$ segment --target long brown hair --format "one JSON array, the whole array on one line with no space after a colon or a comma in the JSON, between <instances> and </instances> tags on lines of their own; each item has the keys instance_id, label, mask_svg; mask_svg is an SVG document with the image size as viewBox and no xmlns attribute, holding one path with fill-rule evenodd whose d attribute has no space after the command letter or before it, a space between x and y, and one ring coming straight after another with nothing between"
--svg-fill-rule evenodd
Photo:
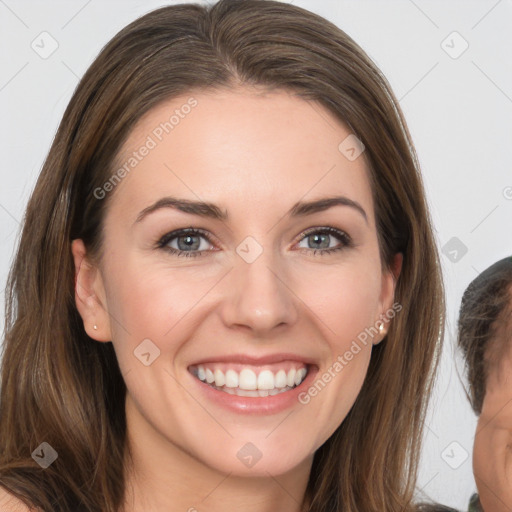
<instances>
[{"instance_id":1,"label":"long brown hair","mask_svg":"<svg viewBox=\"0 0 512 512\"><path fill-rule=\"evenodd\" d=\"M325 106L363 142L373 193L382 263L385 268L399 251L405 256L394 299L402 305L384 341L373 349L369 370L361 392L344 422L316 453L307 489L309 512L411 511L425 411L439 354L444 324L444 298L440 267L417 158L398 103L384 77L367 55L341 30L328 21L301 8L269 0L221 0L212 7L186 4L165 7L146 14L123 29L107 44L82 78L67 108L29 203L17 253L8 278L0 415L0 483L25 502L49 511L118 512L125 492L123 466L125 443L124 401L126 390L111 343L97 343L86 335L74 301L74 267L70 247L72 239L83 238L90 257L102 258L102 221L111 196L99 201L93 192L112 176L116 156L137 120L160 102L190 91L253 84L288 90ZM58 458L44 471L35 463L30 454L44 441L58 452Z\"/></svg>"}]
</instances>

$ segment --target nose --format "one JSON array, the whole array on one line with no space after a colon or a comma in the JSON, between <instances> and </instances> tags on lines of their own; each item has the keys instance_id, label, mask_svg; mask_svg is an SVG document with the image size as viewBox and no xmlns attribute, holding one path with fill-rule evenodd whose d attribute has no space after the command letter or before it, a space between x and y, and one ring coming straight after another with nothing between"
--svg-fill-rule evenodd
<instances>
[{"instance_id":1,"label":"nose","mask_svg":"<svg viewBox=\"0 0 512 512\"><path fill-rule=\"evenodd\" d=\"M297 306L298 299L292 290L291 283L287 281L286 272L278 270L271 257L266 255L266 250L254 262L248 263L240 258L236 263L234 269L230 272L225 284L226 295L221 308L221 314L224 324L230 328L244 328L253 332L254 336L267 336L278 327L282 329L284 325L291 325L296 322L298 317Z\"/></svg>"}]
</instances>

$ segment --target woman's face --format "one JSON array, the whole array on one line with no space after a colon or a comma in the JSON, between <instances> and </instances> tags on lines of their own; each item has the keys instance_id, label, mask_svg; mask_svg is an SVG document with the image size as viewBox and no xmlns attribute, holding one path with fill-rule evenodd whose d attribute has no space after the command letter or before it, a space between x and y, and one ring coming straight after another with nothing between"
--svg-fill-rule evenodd
<instances>
[{"instance_id":1,"label":"woman's face","mask_svg":"<svg viewBox=\"0 0 512 512\"><path fill-rule=\"evenodd\" d=\"M77 289L90 290L96 298L76 300L88 334L99 341L112 341L127 388L126 411L131 444L160 461L177 454L228 474L278 475L302 464L311 464L312 456L343 421L357 397L366 374L373 344L382 341L377 325L393 303L394 278L381 267L371 190L363 153L348 129L317 103L307 102L283 91L262 93L255 89L241 88L227 91L192 93L158 106L140 120L124 146L111 181L94 194L110 201L104 224L105 254L98 273L83 266ZM83 246L79 240L73 244L76 266L80 267Z\"/></svg>"}]
</instances>

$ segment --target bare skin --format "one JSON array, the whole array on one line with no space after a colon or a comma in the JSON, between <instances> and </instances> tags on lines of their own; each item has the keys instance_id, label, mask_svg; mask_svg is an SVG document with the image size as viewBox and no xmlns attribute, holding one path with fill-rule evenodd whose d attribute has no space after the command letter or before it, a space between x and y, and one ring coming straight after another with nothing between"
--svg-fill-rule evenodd
<instances>
[{"instance_id":1,"label":"bare skin","mask_svg":"<svg viewBox=\"0 0 512 512\"><path fill-rule=\"evenodd\" d=\"M311 104L284 91L269 92L243 87L231 90L192 93L155 107L136 125L117 160L126 161L173 111L193 96L198 103L137 165L111 192L105 223L105 257L97 267L89 260L82 240L73 241L72 248L77 274L76 303L88 335L96 341L113 343L127 389L126 406L128 441L134 460L128 472L124 511L179 512L241 510L249 512L301 511L314 453L343 421L357 397L365 377L373 345L381 341L385 331L372 338L306 405L298 401L276 413L249 414L228 410L207 397L189 367L203 358L222 359L232 354L254 357L283 354L310 360L319 376L328 371L364 329L375 325L391 307L401 260L397 254L392 271L381 268L373 202L364 155L350 162L337 147L352 132L318 104ZM137 222L139 213L165 196L214 203L230 217L220 221L167 207L156 210ZM298 201L308 201L342 195L356 205L335 205L323 211L295 217L286 214ZM186 251L184 234L166 241L167 247L201 255L189 258L155 247L163 235L184 228L203 229L210 241L201 234L192 235L197 247ZM146 367L133 352L147 338L160 350L158 357ZM248 442L257 447L262 458L250 468L236 455ZM247 237L252 237L250 251L263 251L250 264L235 251ZM342 232L323 234L317 230L327 226ZM326 249L337 247L342 249L326 254Z\"/></svg>"},{"instance_id":2,"label":"bare skin","mask_svg":"<svg viewBox=\"0 0 512 512\"><path fill-rule=\"evenodd\" d=\"M0 487L0 509L3 512L34 512L34 508L32 510L21 501L2 487Z\"/></svg>"},{"instance_id":3,"label":"bare skin","mask_svg":"<svg viewBox=\"0 0 512 512\"><path fill-rule=\"evenodd\" d=\"M509 342L512 329L512 314L508 312L508 321L502 320L497 322L495 334L500 343L496 347L505 347L505 353L499 355L499 364L490 366L490 371L486 383L486 391L474 441L473 458L473 469L481 504L485 511L502 512L509 512L512 508L512 348Z\"/></svg>"}]
</instances>

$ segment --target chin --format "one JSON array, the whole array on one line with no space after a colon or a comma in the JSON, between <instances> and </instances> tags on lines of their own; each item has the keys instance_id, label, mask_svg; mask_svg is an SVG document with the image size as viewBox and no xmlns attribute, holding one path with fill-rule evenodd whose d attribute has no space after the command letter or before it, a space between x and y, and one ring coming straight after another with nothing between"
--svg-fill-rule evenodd
<instances>
[{"instance_id":1,"label":"chin","mask_svg":"<svg viewBox=\"0 0 512 512\"><path fill-rule=\"evenodd\" d=\"M310 453L304 449L306 444L297 439L292 442L281 442L282 437L272 441L262 438L258 440L249 435L242 440L239 438L230 440L228 444L218 445L217 450L203 455L202 459L206 465L222 473L243 477L266 477L287 474L302 464L309 464L312 459L314 451ZM298 447L302 447L301 452L296 451Z\"/></svg>"}]
</instances>

